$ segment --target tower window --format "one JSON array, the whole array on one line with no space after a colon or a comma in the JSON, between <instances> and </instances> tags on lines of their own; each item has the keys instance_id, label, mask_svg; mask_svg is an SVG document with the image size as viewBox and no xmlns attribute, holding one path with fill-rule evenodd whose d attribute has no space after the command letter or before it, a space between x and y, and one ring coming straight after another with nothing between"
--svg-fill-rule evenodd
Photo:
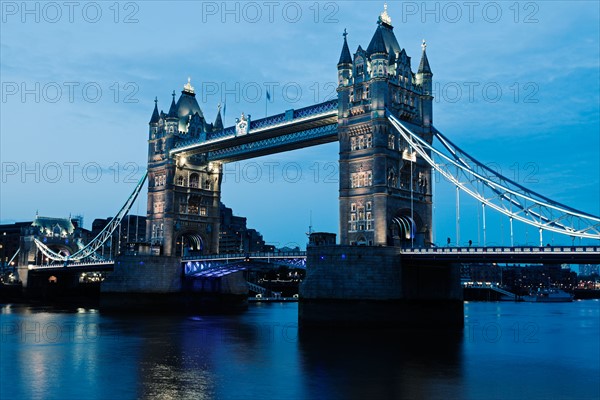
<instances>
[{"instance_id":1,"label":"tower window","mask_svg":"<svg viewBox=\"0 0 600 400\"><path fill-rule=\"evenodd\" d=\"M362 172L352 173L350 177L351 180L350 185L351 183L351 188L358 188L372 186L372 171L364 171L366 172Z\"/></svg>"},{"instance_id":2,"label":"tower window","mask_svg":"<svg viewBox=\"0 0 600 400\"><path fill-rule=\"evenodd\" d=\"M363 92L362 88L357 88L355 92L355 98L354 96L355 101L359 101L361 100L363 96Z\"/></svg>"},{"instance_id":3,"label":"tower window","mask_svg":"<svg viewBox=\"0 0 600 400\"><path fill-rule=\"evenodd\" d=\"M196 173L194 173L190 175L189 187L192 188L198 188L199 186L199 175Z\"/></svg>"},{"instance_id":4,"label":"tower window","mask_svg":"<svg viewBox=\"0 0 600 400\"><path fill-rule=\"evenodd\" d=\"M361 75L364 74L364 64L362 63L359 64L358 63L356 67L357 75Z\"/></svg>"},{"instance_id":5,"label":"tower window","mask_svg":"<svg viewBox=\"0 0 600 400\"><path fill-rule=\"evenodd\" d=\"M363 208L359 208L358 215L358 220L360 221L364 220L364 216L365 216L364 210Z\"/></svg>"},{"instance_id":6,"label":"tower window","mask_svg":"<svg viewBox=\"0 0 600 400\"><path fill-rule=\"evenodd\" d=\"M164 202L160 201L154 203L154 213L160 213L164 212Z\"/></svg>"},{"instance_id":7,"label":"tower window","mask_svg":"<svg viewBox=\"0 0 600 400\"><path fill-rule=\"evenodd\" d=\"M177 185L180 186L184 186L184 178L183 176L179 176L177 179Z\"/></svg>"},{"instance_id":8,"label":"tower window","mask_svg":"<svg viewBox=\"0 0 600 400\"><path fill-rule=\"evenodd\" d=\"M166 179L165 174L155 175L155 185L156 187L163 186L165 185Z\"/></svg>"}]
</instances>

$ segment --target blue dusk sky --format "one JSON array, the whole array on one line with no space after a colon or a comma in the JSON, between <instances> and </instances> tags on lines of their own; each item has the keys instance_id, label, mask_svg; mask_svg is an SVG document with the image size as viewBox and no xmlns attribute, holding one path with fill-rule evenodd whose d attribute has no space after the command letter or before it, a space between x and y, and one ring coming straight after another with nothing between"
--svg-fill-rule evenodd
<instances>
[{"instance_id":1,"label":"blue dusk sky","mask_svg":"<svg viewBox=\"0 0 600 400\"><path fill-rule=\"evenodd\" d=\"M206 119L214 122L219 102L226 104L225 125L230 126L241 112L256 118L320 102L336 96L337 63L342 47L342 33L346 28L351 52L370 43L383 2L205 2L177 1L44 3L1 2L0 68L2 88L0 110L2 181L0 216L3 223L33 219L37 209L44 216L83 215L88 228L94 218L113 216L125 201L146 167L148 126L156 95L160 109L168 110L173 89L179 93L189 76ZM600 16L598 1L458 2L387 2L397 40L412 59L413 71L419 64L422 38L427 40L427 53L434 76L434 125L482 163L491 163L512 179L559 202L592 214L600 215ZM263 234L266 241L278 245L305 245L311 211L314 230L338 232L338 143L330 144L226 165L221 200ZM441 180L435 187L435 241L440 244L455 236L455 207L453 187ZM461 242L481 242L480 207L464 198L462 210ZM508 244L508 219L489 214L487 243ZM536 229L518 228L516 243L539 243ZM549 233L544 240L557 244L571 241ZM134 213L145 214L145 195L133 208Z\"/></svg>"}]
</instances>

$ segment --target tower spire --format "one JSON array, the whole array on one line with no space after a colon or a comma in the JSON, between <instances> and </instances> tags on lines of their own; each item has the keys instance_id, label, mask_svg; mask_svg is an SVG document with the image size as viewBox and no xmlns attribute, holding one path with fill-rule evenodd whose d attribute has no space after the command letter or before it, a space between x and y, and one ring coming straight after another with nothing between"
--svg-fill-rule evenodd
<instances>
[{"instance_id":1,"label":"tower spire","mask_svg":"<svg viewBox=\"0 0 600 400\"><path fill-rule=\"evenodd\" d=\"M191 77L188 77L188 81L184 86L184 92L186 92L190 94L195 94L195 92L194 88L191 84Z\"/></svg>"},{"instance_id":2,"label":"tower spire","mask_svg":"<svg viewBox=\"0 0 600 400\"><path fill-rule=\"evenodd\" d=\"M218 106L218 111L216 119L214 125L214 130L216 131L220 131L224 128L221 115L221 103L219 103Z\"/></svg>"},{"instance_id":3,"label":"tower spire","mask_svg":"<svg viewBox=\"0 0 600 400\"><path fill-rule=\"evenodd\" d=\"M346 29L344 29L343 38L344 36L344 41L342 50L338 64L338 66L342 64L350 64L352 63L352 59L347 42L347 37L348 33L347 33Z\"/></svg>"},{"instance_id":4,"label":"tower spire","mask_svg":"<svg viewBox=\"0 0 600 400\"><path fill-rule=\"evenodd\" d=\"M391 18L387 12L387 3L384 3L384 9L382 13L380 15L378 19L378 23L382 23L391 26L392 21Z\"/></svg>"},{"instance_id":5,"label":"tower spire","mask_svg":"<svg viewBox=\"0 0 600 400\"><path fill-rule=\"evenodd\" d=\"M176 96L175 90L173 90L172 95L172 101L167 118L176 118L177 116L177 107L175 101L175 94Z\"/></svg>"},{"instance_id":6,"label":"tower spire","mask_svg":"<svg viewBox=\"0 0 600 400\"><path fill-rule=\"evenodd\" d=\"M427 73L432 74L431 70L426 53L426 49L427 45L425 39L423 39L421 47L422 47L422 55L420 63L418 70L418 73Z\"/></svg>"},{"instance_id":7,"label":"tower spire","mask_svg":"<svg viewBox=\"0 0 600 400\"><path fill-rule=\"evenodd\" d=\"M149 123L151 124L155 123L158 123L159 119L160 119L158 110L157 105L157 97L154 98L155 105L151 119Z\"/></svg>"}]
</instances>

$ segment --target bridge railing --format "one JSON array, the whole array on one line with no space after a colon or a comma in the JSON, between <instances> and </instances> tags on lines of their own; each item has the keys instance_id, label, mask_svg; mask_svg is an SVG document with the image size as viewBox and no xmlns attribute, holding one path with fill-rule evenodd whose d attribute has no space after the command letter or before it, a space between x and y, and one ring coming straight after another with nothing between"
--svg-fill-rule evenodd
<instances>
[{"instance_id":1,"label":"bridge railing","mask_svg":"<svg viewBox=\"0 0 600 400\"><path fill-rule=\"evenodd\" d=\"M301 258L306 257L306 251L297 251L295 252L261 252L220 254L212 255L190 256L183 257L181 261L200 260L220 260L229 259L262 258Z\"/></svg>"},{"instance_id":2,"label":"bridge railing","mask_svg":"<svg viewBox=\"0 0 600 400\"><path fill-rule=\"evenodd\" d=\"M600 252L600 246L548 246L542 247L530 246L514 247L496 246L494 247L442 247L420 248L403 248L401 253L410 254L435 254L478 253L494 254L517 253L595 253Z\"/></svg>"},{"instance_id":3,"label":"bridge railing","mask_svg":"<svg viewBox=\"0 0 600 400\"><path fill-rule=\"evenodd\" d=\"M114 260L101 260L103 261L79 262L75 262L69 263L65 265L65 263L59 263L40 265L29 265L27 269L45 269L68 268L72 268L93 266L110 265L114 264Z\"/></svg>"}]
</instances>

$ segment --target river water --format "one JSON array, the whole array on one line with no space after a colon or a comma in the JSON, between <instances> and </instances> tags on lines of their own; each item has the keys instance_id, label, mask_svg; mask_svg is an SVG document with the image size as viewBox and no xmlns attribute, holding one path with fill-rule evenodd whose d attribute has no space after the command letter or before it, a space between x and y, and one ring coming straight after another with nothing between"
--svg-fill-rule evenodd
<instances>
[{"instance_id":1,"label":"river water","mask_svg":"<svg viewBox=\"0 0 600 400\"><path fill-rule=\"evenodd\" d=\"M234 316L114 316L87 309L62 309L16 305L0 305L0 399L7 399L340 399L600 399L600 300L588 300L568 303L465 302L465 330L456 335L443 331L413 334L369 329L359 331L333 330L298 335L296 303L251 304L247 313Z\"/></svg>"}]
</instances>

